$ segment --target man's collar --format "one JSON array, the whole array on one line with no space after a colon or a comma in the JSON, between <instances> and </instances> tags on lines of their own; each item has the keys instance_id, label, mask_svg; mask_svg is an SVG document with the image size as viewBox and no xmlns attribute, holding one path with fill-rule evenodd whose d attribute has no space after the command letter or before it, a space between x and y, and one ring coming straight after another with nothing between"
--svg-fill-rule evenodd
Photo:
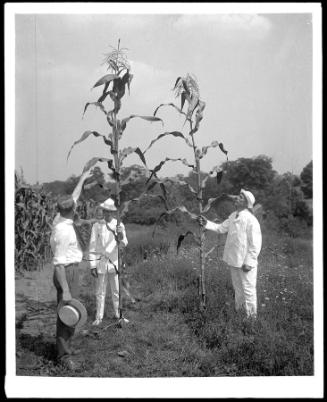
<instances>
[{"instance_id":1,"label":"man's collar","mask_svg":"<svg viewBox=\"0 0 327 402\"><path fill-rule=\"evenodd\" d=\"M60 222L73 223L73 219L72 218L68 218L64 217L61 215L60 215L58 220L58 224Z\"/></svg>"}]
</instances>

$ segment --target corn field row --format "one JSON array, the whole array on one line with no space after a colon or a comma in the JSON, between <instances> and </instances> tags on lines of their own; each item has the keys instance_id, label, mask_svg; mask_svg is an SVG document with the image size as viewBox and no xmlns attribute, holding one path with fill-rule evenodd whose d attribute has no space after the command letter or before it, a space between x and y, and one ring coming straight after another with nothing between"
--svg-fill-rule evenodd
<instances>
[{"instance_id":1,"label":"corn field row","mask_svg":"<svg viewBox=\"0 0 327 402\"><path fill-rule=\"evenodd\" d=\"M15 269L17 272L37 270L41 268L44 263L51 260L52 254L50 246L51 224L57 212L56 205L56 199L51 197L40 188L35 188L31 186L21 185L16 179L15 200ZM82 219L92 216L94 208L89 201L80 202L77 209L78 214Z\"/></svg>"}]
</instances>

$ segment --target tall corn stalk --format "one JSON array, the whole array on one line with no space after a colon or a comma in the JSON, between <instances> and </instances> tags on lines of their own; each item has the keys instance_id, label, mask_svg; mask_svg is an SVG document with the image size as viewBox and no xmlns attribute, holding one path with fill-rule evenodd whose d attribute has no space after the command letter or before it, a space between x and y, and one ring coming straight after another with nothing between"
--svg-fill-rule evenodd
<instances>
[{"instance_id":1,"label":"tall corn stalk","mask_svg":"<svg viewBox=\"0 0 327 402\"><path fill-rule=\"evenodd\" d=\"M117 211L117 228L120 224L122 218L128 210L131 201L138 201L148 190L144 191L138 198L124 202L122 206L120 195L123 185L129 181L128 176L123 182L121 181L122 165L123 160L130 154L135 153L139 156L147 170L144 154L139 147L134 148L130 147L120 149L120 141L126 128L128 122L134 118L140 118L147 121L164 123L160 118L153 116L144 116L134 115L121 119L118 116L122 105L121 101L125 94L126 88L130 91L130 86L133 76L130 72L131 68L125 54L126 49L120 48L120 40L118 40L118 47L107 54L104 61L110 73L105 75L96 82L93 88L99 87L103 87L103 92L96 102L90 102L85 105L83 116L90 105L98 107L104 114L108 123L110 130L109 134L105 135L93 130L89 130L83 133L80 139L74 142L68 154L67 159L68 159L73 148L77 144L85 140L91 135L102 138L106 146L109 146L109 158L95 157L88 161L84 167L83 172L88 170L99 162L106 162L108 167L115 182L115 192ZM122 285L121 281L122 275L121 271L123 266L120 248L120 240L115 231L113 234L118 244L118 265L117 270L119 277L119 307L120 317L121 321L123 317L122 289ZM107 111L103 103L109 97L113 103L113 108Z\"/></svg>"},{"instance_id":2,"label":"tall corn stalk","mask_svg":"<svg viewBox=\"0 0 327 402\"><path fill-rule=\"evenodd\" d=\"M214 173L217 175L217 184L221 181L223 172L216 165L202 181L201 176L201 160L206 154L209 148L219 147L222 152L227 156L227 152L224 148L223 144L217 141L213 141L209 146L205 146L200 149L196 144L195 139L195 135L198 131L203 115L205 104L200 98L199 88L195 78L188 74L185 78L178 77L175 84L174 89L176 96L181 98L181 106L180 108L173 103L165 104L160 105L154 112L154 117L162 106L170 106L176 109L180 114L185 116L185 123L189 125L188 138L178 131L170 133L183 139L187 145L193 149L194 160L194 164L190 164L187 160L182 158L174 159L167 158L159 163L152 172L156 174L167 161L180 161L185 165L192 168L196 175L197 179L197 185L195 189L184 181L178 180L179 184L185 184L196 198L198 202L198 214L201 215L209 210L213 202L223 199L224 196L209 199L207 205L203 206L203 190L208 177ZM178 249L186 235L190 234L194 236L199 247L199 257L200 269L199 288L200 308L204 309L206 306L205 265L206 258L214 249L209 250L209 252L205 252L204 245L204 228L199 225L198 234L195 234L189 231L179 236L177 248ZM184 205L167 211L161 215L172 214L177 211L181 211L188 214L192 219L196 219L196 215L187 210ZM160 138L164 135L163 134L153 141L147 149L148 149ZM183 107L187 103L187 111L183 113ZM164 181L159 181L163 184Z\"/></svg>"}]
</instances>

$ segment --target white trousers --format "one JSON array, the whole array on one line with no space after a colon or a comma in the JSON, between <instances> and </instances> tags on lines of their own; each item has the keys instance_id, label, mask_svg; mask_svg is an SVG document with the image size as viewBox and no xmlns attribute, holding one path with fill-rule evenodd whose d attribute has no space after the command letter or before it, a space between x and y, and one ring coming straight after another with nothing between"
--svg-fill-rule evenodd
<instances>
[{"instance_id":1,"label":"white trousers","mask_svg":"<svg viewBox=\"0 0 327 402\"><path fill-rule=\"evenodd\" d=\"M96 282L96 319L102 320L104 315L105 300L106 296L107 283L109 282L111 290L111 294L114 311L115 316L119 319L119 284L118 275L115 273L111 273L105 272L107 273L99 273Z\"/></svg>"},{"instance_id":2,"label":"white trousers","mask_svg":"<svg viewBox=\"0 0 327 402\"><path fill-rule=\"evenodd\" d=\"M257 294L256 290L257 272L257 268L254 268L248 272L243 272L242 268L230 267L232 282L235 294L235 309L239 310L244 307L248 317L256 317L257 313Z\"/></svg>"}]
</instances>

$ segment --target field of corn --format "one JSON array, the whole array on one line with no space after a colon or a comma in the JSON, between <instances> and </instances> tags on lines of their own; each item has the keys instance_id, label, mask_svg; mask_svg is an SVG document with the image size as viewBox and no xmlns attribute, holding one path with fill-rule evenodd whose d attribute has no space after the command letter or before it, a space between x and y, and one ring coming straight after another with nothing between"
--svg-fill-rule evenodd
<instances>
[{"instance_id":1,"label":"field of corn","mask_svg":"<svg viewBox=\"0 0 327 402\"><path fill-rule=\"evenodd\" d=\"M127 225L128 246L126 276L130 285L130 290L136 300L135 305L124 296L124 315L131 321L123 328L116 327L113 320L110 293L108 289L105 318L101 327L95 328L91 326L95 311L94 283L89 271L88 261L82 264L83 277L81 300L85 303L88 313L88 323L76 334L75 345L84 352L78 357L79 367L76 371L66 371L55 363L55 290L52 284L52 266L47 263L35 270L36 266L16 276L16 353L17 375L29 376L118 377L210 377L243 376L313 376L313 282L312 241L307 239L293 239L263 233L263 249L259 259L258 284L258 319L254 322L245 320L243 315L235 313L233 307L233 293L229 272L221 260L224 238L207 233L205 248L218 241L219 245L217 252L212 254L206 269L207 305L205 313L199 311L198 252L191 239L186 239L178 253L176 251L177 231L172 227L161 229L152 237L153 228L139 225Z\"/></svg>"}]
</instances>

